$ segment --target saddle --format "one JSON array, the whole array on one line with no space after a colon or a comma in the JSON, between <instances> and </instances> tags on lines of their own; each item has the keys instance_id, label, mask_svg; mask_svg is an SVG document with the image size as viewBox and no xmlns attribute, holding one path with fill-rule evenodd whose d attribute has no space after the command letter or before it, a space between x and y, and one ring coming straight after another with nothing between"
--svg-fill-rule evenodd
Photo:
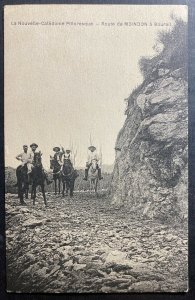
<instances>
[{"instance_id":1,"label":"saddle","mask_svg":"<svg viewBox=\"0 0 195 300\"><path fill-rule=\"evenodd\" d=\"M19 165L17 168L18 171L27 170L27 163L23 164L25 165Z\"/></svg>"}]
</instances>

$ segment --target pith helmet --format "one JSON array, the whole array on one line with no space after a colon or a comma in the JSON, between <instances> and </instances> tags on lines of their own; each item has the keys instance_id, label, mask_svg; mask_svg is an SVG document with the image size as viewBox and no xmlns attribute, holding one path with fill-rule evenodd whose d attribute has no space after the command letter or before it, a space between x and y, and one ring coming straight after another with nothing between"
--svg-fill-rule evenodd
<instances>
[{"instance_id":1,"label":"pith helmet","mask_svg":"<svg viewBox=\"0 0 195 300\"><path fill-rule=\"evenodd\" d=\"M37 149L38 145L35 143L33 143L30 145L31 149L34 145Z\"/></svg>"},{"instance_id":2,"label":"pith helmet","mask_svg":"<svg viewBox=\"0 0 195 300\"><path fill-rule=\"evenodd\" d=\"M96 147L95 146L91 146L87 148L90 150L96 150Z\"/></svg>"},{"instance_id":3,"label":"pith helmet","mask_svg":"<svg viewBox=\"0 0 195 300\"><path fill-rule=\"evenodd\" d=\"M53 151L60 151L60 147L55 147L54 146Z\"/></svg>"}]
</instances>

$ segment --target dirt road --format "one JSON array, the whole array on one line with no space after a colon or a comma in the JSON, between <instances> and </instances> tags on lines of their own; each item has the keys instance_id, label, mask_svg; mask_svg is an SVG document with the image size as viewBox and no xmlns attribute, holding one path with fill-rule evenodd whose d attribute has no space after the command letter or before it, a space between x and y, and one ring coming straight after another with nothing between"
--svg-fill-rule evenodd
<instances>
[{"instance_id":1,"label":"dirt road","mask_svg":"<svg viewBox=\"0 0 195 300\"><path fill-rule=\"evenodd\" d=\"M187 243L186 234L187 228L183 224L165 225L147 219L143 219L129 208L116 209L112 207L108 196L102 195L97 198L87 193L75 194L74 199L57 197L52 194L48 194L48 208L44 208L43 199L39 194L35 207L31 204L31 200L27 200L27 207L20 206L16 195L6 194L6 201L7 270L7 291L57 293L64 292L122 292L183 291L187 289Z\"/></svg>"}]
</instances>

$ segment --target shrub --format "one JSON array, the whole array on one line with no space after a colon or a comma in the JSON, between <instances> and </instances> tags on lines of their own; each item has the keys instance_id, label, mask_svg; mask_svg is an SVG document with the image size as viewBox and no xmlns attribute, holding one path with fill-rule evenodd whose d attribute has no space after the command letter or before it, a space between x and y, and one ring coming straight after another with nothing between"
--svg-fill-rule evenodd
<instances>
[{"instance_id":1,"label":"shrub","mask_svg":"<svg viewBox=\"0 0 195 300\"><path fill-rule=\"evenodd\" d=\"M173 29L168 31L161 31L158 33L157 42L162 45L162 51L155 56L151 58L152 57L142 57L139 62L139 66L145 80L151 73L156 66L160 61L162 67L166 67L172 70L178 69L179 68L183 68L183 74L186 78L187 74L187 23L181 19L176 18L172 16L175 22Z\"/></svg>"}]
</instances>

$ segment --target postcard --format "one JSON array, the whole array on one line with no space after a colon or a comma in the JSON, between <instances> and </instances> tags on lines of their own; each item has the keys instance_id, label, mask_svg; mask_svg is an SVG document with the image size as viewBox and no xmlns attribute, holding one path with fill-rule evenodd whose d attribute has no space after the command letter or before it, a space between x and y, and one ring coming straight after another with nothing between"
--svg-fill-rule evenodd
<instances>
[{"instance_id":1,"label":"postcard","mask_svg":"<svg viewBox=\"0 0 195 300\"><path fill-rule=\"evenodd\" d=\"M4 7L5 77L5 193L6 217L6 263L7 291L18 293L101 293L186 292L188 288L188 111L187 20L188 6L182 5L77 5L8 5Z\"/></svg>"}]
</instances>

